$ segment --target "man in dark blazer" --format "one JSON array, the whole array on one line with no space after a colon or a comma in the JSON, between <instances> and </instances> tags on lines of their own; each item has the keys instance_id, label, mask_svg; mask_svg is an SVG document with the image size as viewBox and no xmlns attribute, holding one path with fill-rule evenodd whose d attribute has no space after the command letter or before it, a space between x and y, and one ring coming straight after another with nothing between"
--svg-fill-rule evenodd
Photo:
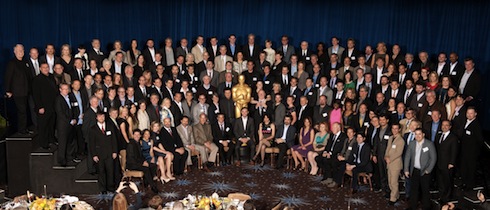
<instances>
[{"instance_id":1,"label":"man in dark blazer","mask_svg":"<svg viewBox=\"0 0 490 210\"><path fill-rule=\"evenodd\" d=\"M213 37L211 37L209 41L210 41L210 45L206 47L206 51L208 52L210 56L209 59L213 61L216 59L214 58L220 55L219 49L217 36L216 38L214 35Z\"/></svg>"},{"instance_id":2,"label":"man in dark blazer","mask_svg":"<svg viewBox=\"0 0 490 210\"><path fill-rule=\"evenodd\" d=\"M466 58L464 63L465 65L465 70L460 79L458 85L459 83L459 87L458 89L461 94L465 95L471 98L467 98L467 101L471 101L475 98L477 98L480 92L481 84L481 77L479 73L474 67L475 66L474 62L472 58Z\"/></svg>"},{"instance_id":3,"label":"man in dark blazer","mask_svg":"<svg viewBox=\"0 0 490 210\"><path fill-rule=\"evenodd\" d=\"M307 97L308 101L308 106L313 107L317 104L316 102L318 95L317 97L318 92L316 88L313 85L313 80L310 78L309 77L306 81L306 86L304 90L303 91L303 96Z\"/></svg>"},{"instance_id":4,"label":"man in dark blazer","mask_svg":"<svg viewBox=\"0 0 490 210\"><path fill-rule=\"evenodd\" d=\"M161 107L160 109L159 97L156 93L152 93L150 96L150 102L147 106L147 112L151 123L156 121L159 122L161 117L160 115Z\"/></svg>"},{"instance_id":5,"label":"man in dark blazer","mask_svg":"<svg viewBox=\"0 0 490 210\"><path fill-rule=\"evenodd\" d=\"M75 148L73 142L73 134L74 126L76 125L78 116L74 116L74 108L69 96L70 89L68 84L61 84L59 89L59 93L55 100L56 126L57 135L59 144L58 149L57 162L62 166L66 166L68 162L74 159L75 152Z\"/></svg>"},{"instance_id":6,"label":"man in dark blazer","mask_svg":"<svg viewBox=\"0 0 490 210\"><path fill-rule=\"evenodd\" d=\"M89 100L89 107L85 109L83 119L82 129L85 141L87 143L88 153L88 157L92 157L92 152L91 148L94 144L93 139L90 139L90 131L91 127L95 126L97 122L96 119L96 113L99 111L98 108L99 101L96 96L91 96ZM94 160L91 158L87 158L87 161L88 173L92 174L96 174L96 169L94 164Z\"/></svg>"},{"instance_id":7,"label":"man in dark blazer","mask_svg":"<svg viewBox=\"0 0 490 210\"><path fill-rule=\"evenodd\" d=\"M57 56L55 56L55 48L53 44L47 44L46 47L45 55L39 57L39 61L41 64L44 63L48 63L49 65L50 73L53 73L54 65L57 64L61 64L61 58ZM52 64L51 66L50 60L52 60ZM67 73L69 73L68 71Z\"/></svg>"},{"instance_id":8,"label":"man in dark blazer","mask_svg":"<svg viewBox=\"0 0 490 210\"><path fill-rule=\"evenodd\" d=\"M283 89L288 88L292 77L289 73L289 67L287 66L283 66L281 70L280 69L281 73L276 78L276 82L281 84L281 89Z\"/></svg>"},{"instance_id":9,"label":"man in dark blazer","mask_svg":"<svg viewBox=\"0 0 490 210\"><path fill-rule=\"evenodd\" d=\"M175 58L177 58L179 56L185 56L190 53L190 51L187 45L188 45L188 40L186 38L182 38L180 41L180 46L175 49Z\"/></svg>"},{"instance_id":10,"label":"man in dark blazer","mask_svg":"<svg viewBox=\"0 0 490 210\"><path fill-rule=\"evenodd\" d=\"M17 129L18 133L24 135L28 134L27 125L27 101L31 79L30 74L30 66L28 62L23 59L24 55L24 48L22 44L17 44L14 49L15 58L9 61L5 74L5 86L6 96L9 98L13 98L17 109ZM48 68L48 75L49 73L49 66ZM46 147L48 145L41 145Z\"/></svg>"},{"instance_id":11,"label":"man in dark blazer","mask_svg":"<svg viewBox=\"0 0 490 210\"><path fill-rule=\"evenodd\" d=\"M478 157L480 153L483 146L483 141L482 130L479 121L476 119L477 113L474 107L468 107L466 113L467 120L464 126L460 128L462 131L462 137L460 138L461 146L461 153L460 157L461 161L461 175L463 183L463 190L472 190L475 186L475 181L476 173L478 162Z\"/></svg>"},{"instance_id":12,"label":"man in dark blazer","mask_svg":"<svg viewBox=\"0 0 490 210\"><path fill-rule=\"evenodd\" d=\"M171 127L171 118L164 118L163 126L160 132L159 137L161 139L166 139L162 143L165 149L166 150L174 154L173 167L175 175L181 175L184 173L185 163L187 159L188 153L185 149L182 141L175 127Z\"/></svg>"},{"instance_id":13,"label":"man in dark blazer","mask_svg":"<svg viewBox=\"0 0 490 210\"><path fill-rule=\"evenodd\" d=\"M424 133L427 139L428 139L434 143L437 141L437 135L442 133L441 130L442 123L441 120L441 115L439 111L437 110L433 110L430 116L431 121L423 122L423 123L422 127L424 131Z\"/></svg>"},{"instance_id":14,"label":"man in dark blazer","mask_svg":"<svg viewBox=\"0 0 490 210\"><path fill-rule=\"evenodd\" d=\"M458 57L457 53L453 52L451 52L449 58L450 62L446 64L446 65L443 70L442 75L449 75L451 79L452 84L456 86L459 86L459 82L461 77L464 73L465 72L465 68L462 64L458 62L459 57Z\"/></svg>"},{"instance_id":15,"label":"man in dark blazer","mask_svg":"<svg viewBox=\"0 0 490 210\"><path fill-rule=\"evenodd\" d=\"M182 100L183 97L181 92L177 92L174 96L174 101L172 101L171 105L170 110L173 116L174 120L174 125L176 126L180 125L182 117L183 117Z\"/></svg>"},{"instance_id":16,"label":"man in dark blazer","mask_svg":"<svg viewBox=\"0 0 490 210\"><path fill-rule=\"evenodd\" d=\"M291 56L295 53L295 49L294 46L290 45L289 44L289 38L287 35L283 35L281 38L281 43L282 45L276 49L276 53L280 53L279 52L283 53L283 60L286 64L290 64L290 60Z\"/></svg>"},{"instance_id":17,"label":"man in dark blazer","mask_svg":"<svg viewBox=\"0 0 490 210\"><path fill-rule=\"evenodd\" d=\"M415 62L414 59L414 55L410 53L406 53L408 54L405 54L405 61L403 63L406 67L408 75L413 75L411 74L415 71L420 71L421 67L421 65L420 64Z\"/></svg>"},{"instance_id":18,"label":"man in dark blazer","mask_svg":"<svg viewBox=\"0 0 490 210\"><path fill-rule=\"evenodd\" d=\"M150 93L150 89L146 87L145 82L146 84L146 80L144 76L140 76L138 79L138 85L134 87L134 94L135 102L139 102L141 100L147 100L147 95L148 97Z\"/></svg>"},{"instance_id":19,"label":"man in dark blazer","mask_svg":"<svg viewBox=\"0 0 490 210\"><path fill-rule=\"evenodd\" d=\"M295 127L291 125L292 119L291 115L286 115L284 118L284 123L283 125L279 125L276 129L275 139L274 141L279 149L278 159L276 167L276 169L280 169L284 167L283 164L285 155L286 155L288 149L290 149L294 144L295 139L296 135L296 129Z\"/></svg>"},{"instance_id":20,"label":"man in dark blazer","mask_svg":"<svg viewBox=\"0 0 490 210\"><path fill-rule=\"evenodd\" d=\"M230 165L232 156L234 154L235 146L235 140L233 136L233 131L232 127L230 123L225 122L225 115L222 113L218 113L216 122L212 124L212 134L214 138L214 142L219 148L220 160L222 166Z\"/></svg>"},{"instance_id":21,"label":"man in dark blazer","mask_svg":"<svg viewBox=\"0 0 490 210\"><path fill-rule=\"evenodd\" d=\"M424 138L423 130L419 128L415 130L415 142L410 143L406 152L404 160L404 170L405 176L410 178L411 192L410 194L409 209L417 209L419 198L419 190L421 194L420 198L422 205L422 209L430 209L431 205L430 200L430 193L429 189L431 180L431 173L436 164L437 157L436 150L433 143L429 140Z\"/></svg>"},{"instance_id":22,"label":"man in dark blazer","mask_svg":"<svg viewBox=\"0 0 490 210\"><path fill-rule=\"evenodd\" d=\"M149 65L154 63L155 61L156 52L157 54L158 50L154 47L154 43L153 39L149 39L146 41L146 45L145 49L142 50L142 54L144 58L146 64Z\"/></svg>"},{"instance_id":23,"label":"man in dark blazer","mask_svg":"<svg viewBox=\"0 0 490 210\"><path fill-rule=\"evenodd\" d=\"M240 147L244 146L248 147L250 153L249 157L253 157L255 153L255 134L257 131L255 130L254 119L248 116L249 112L248 107L241 108L241 117L235 120L233 128L233 132L237 141L235 148L236 154L236 161L235 165L240 167L240 151ZM254 163L251 159L250 163L253 165Z\"/></svg>"},{"instance_id":24,"label":"man in dark blazer","mask_svg":"<svg viewBox=\"0 0 490 210\"><path fill-rule=\"evenodd\" d=\"M313 115L313 111L312 107L308 106L308 100L306 96L301 96L300 99L300 106L296 108L297 117L296 128L298 132L302 128L304 124L304 120L307 118L311 119Z\"/></svg>"},{"instance_id":25,"label":"man in dark blazer","mask_svg":"<svg viewBox=\"0 0 490 210\"><path fill-rule=\"evenodd\" d=\"M227 88L225 89L224 90L224 94L223 96L220 100L220 112L224 114L225 116L225 121L230 124L233 125L236 118L235 115L234 110L234 106L235 108L234 102L232 98L232 93L231 89Z\"/></svg>"},{"instance_id":26,"label":"man in dark blazer","mask_svg":"<svg viewBox=\"0 0 490 210\"><path fill-rule=\"evenodd\" d=\"M308 48L308 42L304 41L302 41L300 45L300 49L296 52L297 57L298 55L298 61L302 61L305 65L305 66L311 64L311 57L312 53Z\"/></svg>"},{"instance_id":27,"label":"man in dark blazer","mask_svg":"<svg viewBox=\"0 0 490 210\"><path fill-rule=\"evenodd\" d=\"M359 173L368 173L372 172L372 167L370 159L371 153L370 155L371 149L369 144L365 143L366 136L362 133L358 133L356 136L356 142L355 147L350 154L346 162L346 171L352 171L352 188L351 195L357 193L358 189L358 177Z\"/></svg>"},{"instance_id":28,"label":"man in dark blazer","mask_svg":"<svg viewBox=\"0 0 490 210\"><path fill-rule=\"evenodd\" d=\"M91 152L90 158L96 163L98 168L98 183L100 192L104 193L111 192L115 191L114 180L114 161L117 157L117 145L115 131L113 127L109 126L105 121L105 112L97 112L96 118L98 123L91 127L89 132L90 136L89 138L93 141L93 143L90 148Z\"/></svg>"},{"instance_id":29,"label":"man in dark blazer","mask_svg":"<svg viewBox=\"0 0 490 210\"><path fill-rule=\"evenodd\" d=\"M369 126L369 120L370 122L368 111L368 106L365 104L358 104L358 106L360 106L358 113L354 114L352 121L352 125L349 125L354 128L354 130L358 133L366 133L366 130Z\"/></svg>"},{"instance_id":30,"label":"man in dark blazer","mask_svg":"<svg viewBox=\"0 0 490 210\"><path fill-rule=\"evenodd\" d=\"M227 55L230 56L235 59L238 52L242 52L241 46L237 45L236 40L236 35L232 34L230 36L229 34L228 41L229 41L226 45L227 51Z\"/></svg>"},{"instance_id":31,"label":"man in dark blazer","mask_svg":"<svg viewBox=\"0 0 490 210\"><path fill-rule=\"evenodd\" d=\"M140 130L136 129L133 133L133 137L127 145L126 152L126 169L133 170L142 171L144 175L144 179L143 179L145 186L151 186L152 192L158 193L158 190L155 181L153 181L152 177L156 176L156 170L157 172L156 164L146 161L143 156L141 150L140 140L142 135Z\"/></svg>"},{"instance_id":32,"label":"man in dark blazer","mask_svg":"<svg viewBox=\"0 0 490 210\"><path fill-rule=\"evenodd\" d=\"M356 66L358 66L358 59L361 54L360 51L355 48L355 40L351 38L350 37L347 41L347 49L345 49L341 55L340 61L344 61L345 58L349 58L351 61L351 65L355 67Z\"/></svg>"},{"instance_id":33,"label":"man in dark blazer","mask_svg":"<svg viewBox=\"0 0 490 210\"><path fill-rule=\"evenodd\" d=\"M332 126L332 134L331 134L324 151L319 155L315 159L318 165L323 171L323 178L321 183L331 188L337 187L340 183L336 183L333 178L333 174L338 174L339 161L336 156L341 152L344 144L348 137L345 133L341 132L341 125L338 123L334 123Z\"/></svg>"},{"instance_id":34,"label":"man in dark blazer","mask_svg":"<svg viewBox=\"0 0 490 210\"><path fill-rule=\"evenodd\" d=\"M93 38L91 44L92 46L93 47L87 50L88 58L90 60L95 60L97 65L97 68L101 68L102 66L102 61L107 57L103 52L101 49L101 47L100 40L95 38L94 40Z\"/></svg>"},{"instance_id":35,"label":"man in dark blazer","mask_svg":"<svg viewBox=\"0 0 490 210\"><path fill-rule=\"evenodd\" d=\"M49 149L49 143L54 143L55 139L54 135L55 125L55 115L54 102L56 97L59 93L54 80L53 76L49 72L49 68L48 64L44 63L40 67L40 74L34 78L33 83L33 94L35 105L35 109L37 113L38 117L38 138L40 146L45 149Z\"/></svg>"},{"instance_id":36,"label":"man in dark blazer","mask_svg":"<svg viewBox=\"0 0 490 210\"><path fill-rule=\"evenodd\" d=\"M391 127L389 124L389 117L385 115L380 115L378 118L380 127L379 127L378 131L375 136L373 150L373 160L375 164L374 166L376 174L376 180L379 175L379 180L377 183L382 191L387 195L389 196L388 176L387 173L387 165L384 159L385 154L388 147L388 140L392 134Z\"/></svg>"},{"instance_id":37,"label":"man in dark blazer","mask_svg":"<svg viewBox=\"0 0 490 210\"><path fill-rule=\"evenodd\" d=\"M243 55L244 55L244 59L248 61L252 61L254 62L258 60L259 59L259 55L262 50L260 46L256 44L255 43L255 35L253 34L249 34L248 37L248 43L242 47Z\"/></svg>"},{"instance_id":38,"label":"man in dark blazer","mask_svg":"<svg viewBox=\"0 0 490 210\"><path fill-rule=\"evenodd\" d=\"M283 95L286 96L293 96L294 98L294 103L295 107L299 107L300 103L299 104L301 95L302 97L302 92L297 85L298 83L298 79L294 77L292 77L290 81L290 86L284 89L283 90ZM284 104L285 102L287 100L284 100ZM286 99L287 99L287 97L283 98Z\"/></svg>"},{"instance_id":39,"label":"man in dark blazer","mask_svg":"<svg viewBox=\"0 0 490 210\"><path fill-rule=\"evenodd\" d=\"M446 121L442 121L442 133L437 135L435 145L437 152L437 178L439 190L440 199L443 203L447 203L450 199L453 183L453 174L455 165L457 160L459 147L458 142L457 136L450 131L452 125L449 120L444 120Z\"/></svg>"}]
</instances>

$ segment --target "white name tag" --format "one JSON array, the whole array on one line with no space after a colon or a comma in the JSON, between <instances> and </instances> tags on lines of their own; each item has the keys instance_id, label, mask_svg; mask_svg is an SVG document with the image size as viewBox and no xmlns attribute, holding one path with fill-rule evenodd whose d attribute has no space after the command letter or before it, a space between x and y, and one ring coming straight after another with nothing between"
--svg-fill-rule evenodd
<instances>
[{"instance_id":1,"label":"white name tag","mask_svg":"<svg viewBox=\"0 0 490 210\"><path fill-rule=\"evenodd\" d=\"M270 81L264 81L264 83L268 85L269 83L270 85Z\"/></svg>"},{"instance_id":2,"label":"white name tag","mask_svg":"<svg viewBox=\"0 0 490 210\"><path fill-rule=\"evenodd\" d=\"M423 104L422 103L418 103L418 106L419 108L423 106Z\"/></svg>"},{"instance_id":3,"label":"white name tag","mask_svg":"<svg viewBox=\"0 0 490 210\"><path fill-rule=\"evenodd\" d=\"M425 152L429 151L429 149L430 148L426 147L422 149L424 153Z\"/></svg>"},{"instance_id":4,"label":"white name tag","mask_svg":"<svg viewBox=\"0 0 490 210\"><path fill-rule=\"evenodd\" d=\"M258 78L254 77L252 78L254 82L258 80L256 79Z\"/></svg>"},{"instance_id":5,"label":"white name tag","mask_svg":"<svg viewBox=\"0 0 490 210\"><path fill-rule=\"evenodd\" d=\"M231 129L228 127L224 130L227 132Z\"/></svg>"},{"instance_id":6,"label":"white name tag","mask_svg":"<svg viewBox=\"0 0 490 210\"><path fill-rule=\"evenodd\" d=\"M389 139L389 136L388 135L384 135L384 139L387 140Z\"/></svg>"},{"instance_id":7,"label":"white name tag","mask_svg":"<svg viewBox=\"0 0 490 210\"><path fill-rule=\"evenodd\" d=\"M138 106L138 102L134 102L134 105L137 106Z\"/></svg>"},{"instance_id":8,"label":"white name tag","mask_svg":"<svg viewBox=\"0 0 490 210\"><path fill-rule=\"evenodd\" d=\"M216 115L218 113L220 112L217 110L214 111Z\"/></svg>"},{"instance_id":9,"label":"white name tag","mask_svg":"<svg viewBox=\"0 0 490 210\"><path fill-rule=\"evenodd\" d=\"M73 104L72 102L72 106L78 106L79 105L78 102L74 102Z\"/></svg>"},{"instance_id":10,"label":"white name tag","mask_svg":"<svg viewBox=\"0 0 490 210\"><path fill-rule=\"evenodd\" d=\"M150 142L148 142L148 145L151 146L153 144Z\"/></svg>"},{"instance_id":11,"label":"white name tag","mask_svg":"<svg viewBox=\"0 0 490 210\"><path fill-rule=\"evenodd\" d=\"M322 115L323 117L327 117L328 113L323 113Z\"/></svg>"},{"instance_id":12,"label":"white name tag","mask_svg":"<svg viewBox=\"0 0 490 210\"><path fill-rule=\"evenodd\" d=\"M396 114L397 112L396 111L392 111L392 114Z\"/></svg>"},{"instance_id":13,"label":"white name tag","mask_svg":"<svg viewBox=\"0 0 490 210\"><path fill-rule=\"evenodd\" d=\"M313 92L309 92L308 95L311 95L309 96L313 95Z\"/></svg>"},{"instance_id":14,"label":"white name tag","mask_svg":"<svg viewBox=\"0 0 490 210\"><path fill-rule=\"evenodd\" d=\"M103 112L107 112L107 107L104 107L103 110Z\"/></svg>"},{"instance_id":15,"label":"white name tag","mask_svg":"<svg viewBox=\"0 0 490 210\"><path fill-rule=\"evenodd\" d=\"M319 84L315 84L315 86L317 89L320 85Z\"/></svg>"},{"instance_id":16,"label":"white name tag","mask_svg":"<svg viewBox=\"0 0 490 210\"><path fill-rule=\"evenodd\" d=\"M156 140L159 140L160 139L159 136L156 136Z\"/></svg>"},{"instance_id":17,"label":"white name tag","mask_svg":"<svg viewBox=\"0 0 490 210\"><path fill-rule=\"evenodd\" d=\"M266 128L266 130L270 131L272 129L270 128Z\"/></svg>"},{"instance_id":18,"label":"white name tag","mask_svg":"<svg viewBox=\"0 0 490 210\"><path fill-rule=\"evenodd\" d=\"M351 60L355 60L357 58L355 56L351 56Z\"/></svg>"},{"instance_id":19,"label":"white name tag","mask_svg":"<svg viewBox=\"0 0 490 210\"><path fill-rule=\"evenodd\" d=\"M310 57L306 57L306 59L308 62L311 58Z\"/></svg>"},{"instance_id":20,"label":"white name tag","mask_svg":"<svg viewBox=\"0 0 490 210\"><path fill-rule=\"evenodd\" d=\"M471 131L470 130L466 130L466 135L471 135Z\"/></svg>"},{"instance_id":21,"label":"white name tag","mask_svg":"<svg viewBox=\"0 0 490 210\"><path fill-rule=\"evenodd\" d=\"M432 115L432 111L430 111L426 114L431 115Z\"/></svg>"},{"instance_id":22,"label":"white name tag","mask_svg":"<svg viewBox=\"0 0 490 210\"><path fill-rule=\"evenodd\" d=\"M208 91L208 95L212 95L214 93L212 91Z\"/></svg>"},{"instance_id":23,"label":"white name tag","mask_svg":"<svg viewBox=\"0 0 490 210\"><path fill-rule=\"evenodd\" d=\"M348 150L352 150L352 147L350 146L349 145Z\"/></svg>"},{"instance_id":24,"label":"white name tag","mask_svg":"<svg viewBox=\"0 0 490 210\"><path fill-rule=\"evenodd\" d=\"M184 75L185 73L185 71L181 71L181 74Z\"/></svg>"},{"instance_id":25,"label":"white name tag","mask_svg":"<svg viewBox=\"0 0 490 210\"><path fill-rule=\"evenodd\" d=\"M196 77L194 77L194 81L198 81L198 78Z\"/></svg>"},{"instance_id":26,"label":"white name tag","mask_svg":"<svg viewBox=\"0 0 490 210\"><path fill-rule=\"evenodd\" d=\"M369 123L368 122L364 122L364 126L365 126L369 127Z\"/></svg>"},{"instance_id":27,"label":"white name tag","mask_svg":"<svg viewBox=\"0 0 490 210\"><path fill-rule=\"evenodd\" d=\"M191 89L193 93L196 93L197 91L194 87Z\"/></svg>"},{"instance_id":28,"label":"white name tag","mask_svg":"<svg viewBox=\"0 0 490 210\"><path fill-rule=\"evenodd\" d=\"M396 145L392 145L392 149L396 149Z\"/></svg>"},{"instance_id":29,"label":"white name tag","mask_svg":"<svg viewBox=\"0 0 490 210\"><path fill-rule=\"evenodd\" d=\"M178 83L180 83L180 79L178 79L174 80Z\"/></svg>"},{"instance_id":30,"label":"white name tag","mask_svg":"<svg viewBox=\"0 0 490 210\"><path fill-rule=\"evenodd\" d=\"M109 136L112 134L111 131L106 131L106 135Z\"/></svg>"},{"instance_id":31,"label":"white name tag","mask_svg":"<svg viewBox=\"0 0 490 210\"><path fill-rule=\"evenodd\" d=\"M452 73L451 71L451 75L455 76L457 74L454 70Z\"/></svg>"}]
</instances>

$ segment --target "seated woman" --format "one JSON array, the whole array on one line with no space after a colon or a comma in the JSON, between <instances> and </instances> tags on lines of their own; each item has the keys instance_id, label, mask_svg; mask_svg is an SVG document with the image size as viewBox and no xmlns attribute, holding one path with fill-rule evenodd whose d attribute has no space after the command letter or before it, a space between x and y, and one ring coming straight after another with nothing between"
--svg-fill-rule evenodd
<instances>
[{"instance_id":1,"label":"seated woman","mask_svg":"<svg viewBox=\"0 0 490 210\"><path fill-rule=\"evenodd\" d=\"M263 118L263 122L259 124L258 134L259 138L258 148L254 157L253 159L255 162L259 154L261 155L261 167L265 166L264 165L265 154L265 150L267 147L271 147L271 144L274 139L275 135L275 125L271 121L269 114L265 114Z\"/></svg>"},{"instance_id":2,"label":"seated woman","mask_svg":"<svg viewBox=\"0 0 490 210\"><path fill-rule=\"evenodd\" d=\"M151 188L154 192L158 192L155 184L152 179L152 175L151 171L156 171L155 165L146 161L144 155L143 157L142 145L140 145L141 135L141 130L137 129L133 131L133 137L127 145L126 168L130 170L135 170L144 172L144 183L146 187L151 186ZM150 150L150 148L147 149ZM148 136L149 138L149 133Z\"/></svg>"},{"instance_id":3,"label":"seated woman","mask_svg":"<svg viewBox=\"0 0 490 210\"><path fill-rule=\"evenodd\" d=\"M170 181L171 180L175 180L171 172L171 169L174 156L171 152L165 150L160 139L159 138L159 134L161 127L159 122L153 122L151 126L152 131L152 135L151 136L154 143L153 146L153 152L155 157L157 161L157 164L160 170L161 174L160 180L162 184Z\"/></svg>"},{"instance_id":4,"label":"seated woman","mask_svg":"<svg viewBox=\"0 0 490 210\"><path fill-rule=\"evenodd\" d=\"M301 170L305 170L306 168L306 163L304 159L307 155L309 151L313 150L313 144L315 133L315 132L312 126L311 118L308 117L304 119L303 127L300 130L299 141L300 145L296 145L291 148L292 152L292 156L295 163L295 168L292 170L294 170L298 169L299 163L300 161L301 163Z\"/></svg>"},{"instance_id":5,"label":"seated woman","mask_svg":"<svg viewBox=\"0 0 490 210\"><path fill-rule=\"evenodd\" d=\"M154 155L153 146L154 142L151 138L151 131L147 129L144 130L140 132L142 132L141 142L140 140L141 150L142 154L145 161L146 162L152 167L156 166L156 159ZM155 170L151 170L152 174L153 180L157 180L156 173L156 168L153 169Z\"/></svg>"},{"instance_id":6,"label":"seated woman","mask_svg":"<svg viewBox=\"0 0 490 210\"><path fill-rule=\"evenodd\" d=\"M313 150L308 152L307 156L308 158L308 162L310 163L311 167L310 175L317 175L318 170L318 166L314 158L324 151L326 145L329 138L329 136L328 127L326 122L323 122L319 124L319 132L316 133L315 136L313 143Z\"/></svg>"}]
</instances>

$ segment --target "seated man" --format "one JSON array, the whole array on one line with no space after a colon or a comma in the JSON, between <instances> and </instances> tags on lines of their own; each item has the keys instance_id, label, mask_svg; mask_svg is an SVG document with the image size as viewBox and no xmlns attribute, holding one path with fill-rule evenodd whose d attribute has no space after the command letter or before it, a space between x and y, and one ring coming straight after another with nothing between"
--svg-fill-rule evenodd
<instances>
[{"instance_id":1,"label":"seated man","mask_svg":"<svg viewBox=\"0 0 490 210\"><path fill-rule=\"evenodd\" d=\"M370 153L371 149L369 144L365 144L365 134L359 133L356 137L357 144L355 145L355 149L352 151L346 164L346 171L352 172L352 190L349 195L355 194L358 189L358 177L359 173L367 173L372 172L372 166L370 162Z\"/></svg>"},{"instance_id":2,"label":"seated man","mask_svg":"<svg viewBox=\"0 0 490 210\"><path fill-rule=\"evenodd\" d=\"M203 157L207 156L206 148L204 146L196 144L193 132L193 127L189 125L189 117L185 116L183 116L181 120L181 124L175 128L177 131L182 140L185 149L189 154L186 161L186 165L188 166L187 170L190 171L190 167L188 167L192 165L192 162L191 157L195 150L196 151Z\"/></svg>"},{"instance_id":3,"label":"seated man","mask_svg":"<svg viewBox=\"0 0 490 210\"><path fill-rule=\"evenodd\" d=\"M292 119L291 115L286 115L284 118L284 124L277 127L277 130L275 136L275 143L279 149L278 160L277 164L276 169L280 169L283 168L283 161L288 149L290 149L294 144L296 132L296 128L293 126L291 126L291 123Z\"/></svg>"},{"instance_id":4,"label":"seated man","mask_svg":"<svg viewBox=\"0 0 490 210\"><path fill-rule=\"evenodd\" d=\"M236 161L235 165L240 167L240 147L247 147L250 153L250 159L255 153L255 133L256 131L254 127L254 120L255 119L248 117L249 111L247 107L243 107L241 110L241 117L236 119L234 123L233 130L237 142L235 146L236 156ZM254 162L250 160L250 164L254 164Z\"/></svg>"},{"instance_id":5,"label":"seated man","mask_svg":"<svg viewBox=\"0 0 490 210\"><path fill-rule=\"evenodd\" d=\"M155 164L149 163L145 160L142 154L141 147L139 142L142 135L140 129L133 130L133 137L127 145L126 165L126 169L131 170L142 171L144 174L144 183L146 187L151 186L152 192L153 190L156 194L158 191L156 184L151 178L156 174L151 173L157 171Z\"/></svg>"},{"instance_id":6,"label":"seated man","mask_svg":"<svg viewBox=\"0 0 490 210\"><path fill-rule=\"evenodd\" d=\"M180 175L184 174L185 162L187 160L188 152L184 148L183 142L178 134L177 130L173 127L171 127L171 118L165 118L163 122L163 126L161 129L158 137L162 140L161 142L165 150L170 152L174 155L173 164L174 175Z\"/></svg>"},{"instance_id":7,"label":"seated man","mask_svg":"<svg viewBox=\"0 0 490 210\"><path fill-rule=\"evenodd\" d=\"M214 143L219 147L219 149L222 166L225 166L231 164L231 158L234 152L235 146L235 144L233 140L233 135L231 127L231 124L225 122L225 116L222 112L217 115L217 122L215 122L212 126L213 135L214 139Z\"/></svg>"},{"instance_id":8,"label":"seated man","mask_svg":"<svg viewBox=\"0 0 490 210\"><path fill-rule=\"evenodd\" d=\"M339 160L336 158L341 151L343 147L345 141L347 141L347 135L341 131L341 127L340 123L335 122L332 126L332 133L330 138L325 149L322 154L316 157L315 160L320 168L322 168L324 173L322 183L332 188L338 186L339 183L336 183L333 179L333 175L337 173L339 165Z\"/></svg>"},{"instance_id":9,"label":"seated man","mask_svg":"<svg viewBox=\"0 0 490 210\"><path fill-rule=\"evenodd\" d=\"M193 126L193 133L196 144L202 146L206 148L206 152L203 154L201 154L201 159L203 163L203 168L205 171L209 171L208 167L212 167L214 165L219 148L213 143L213 138L212 134L211 125L207 121L207 117L205 113L201 113L199 116L199 123L194 125ZM209 150L209 155L207 154Z\"/></svg>"},{"instance_id":10,"label":"seated man","mask_svg":"<svg viewBox=\"0 0 490 210\"><path fill-rule=\"evenodd\" d=\"M334 173L334 181L337 183L342 183L346 167L346 163L348 160L351 154L357 143L356 140L356 132L355 132L353 127L349 127L346 132L347 136L347 140L345 141L341 152L338 154L337 159L339 162L339 169L335 175Z\"/></svg>"}]
</instances>

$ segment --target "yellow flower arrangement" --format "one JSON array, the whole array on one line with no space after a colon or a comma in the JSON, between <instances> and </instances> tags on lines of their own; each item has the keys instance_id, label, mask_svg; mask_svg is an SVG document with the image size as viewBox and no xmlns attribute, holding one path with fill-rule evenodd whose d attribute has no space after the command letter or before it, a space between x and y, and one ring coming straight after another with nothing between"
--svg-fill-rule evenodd
<instances>
[{"instance_id":1,"label":"yellow flower arrangement","mask_svg":"<svg viewBox=\"0 0 490 210\"><path fill-rule=\"evenodd\" d=\"M51 199L41 198L37 197L35 201L34 201L30 204L29 209L34 210L55 210L56 208L56 199Z\"/></svg>"}]
</instances>

